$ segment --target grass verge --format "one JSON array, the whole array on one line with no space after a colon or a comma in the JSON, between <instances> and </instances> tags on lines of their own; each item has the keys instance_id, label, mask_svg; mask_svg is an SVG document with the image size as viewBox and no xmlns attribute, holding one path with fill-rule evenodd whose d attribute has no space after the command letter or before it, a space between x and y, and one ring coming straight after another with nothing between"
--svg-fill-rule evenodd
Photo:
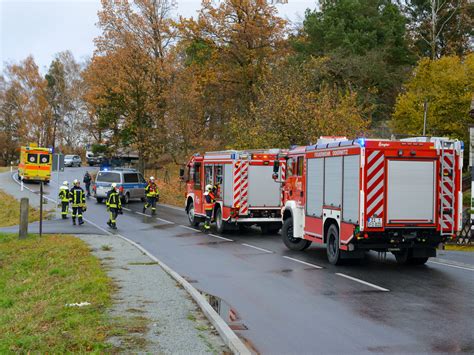
<instances>
[{"instance_id":1,"label":"grass verge","mask_svg":"<svg viewBox=\"0 0 474 355\"><path fill-rule=\"evenodd\" d=\"M18 240L15 234L0 234L0 353L41 353L100 352L111 346L106 343L107 337L116 331L106 313L106 309L111 305L111 295L113 284L101 267L99 260L92 256L87 245L82 241L74 237L61 235L48 235L43 237L31 236L24 240ZM87 302L91 304L83 307L65 306L67 304Z\"/></svg>"},{"instance_id":2,"label":"grass verge","mask_svg":"<svg viewBox=\"0 0 474 355\"><path fill-rule=\"evenodd\" d=\"M19 224L20 212L20 202L10 195L6 193L0 189L0 227L12 226ZM39 210L35 209L30 206L29 211L29 223L34 222L39 220ZM48 212L44 211L44 218L46 218Z\"/></svg>"},{"instance_id":3,"label":"grass verge","mask_svg":"<svg viewBox=\"0 0 474 355\"><path fill-rule=\"evenodd\" d=\"M460 245L450 244L446 244L445 246L445 250L456 251L474 252L474 245Z\"/></svg>"},{"instance_id":4,"label":"grass verge","mask_svg":"<svg viewBox=\"0 0 474 355\"><path fill-rule=\"evenodd\" d=\"M1 173L5 172L10 171L11 168L9 167L0 167L0 173Z\"/></svg>"},{"instance_id":5,"label":"grass verge","mask_svg":"<svg viewBox=\"0 0 474 355\"><path fill-rule=\"evenodd\" d=\"M180 181L179 176L179 166L171 163L158 170L156 169L145 170L145 178L147 179L151 176L157 177L157 184L159 189L160 195L160 203L183 207L185 198L184 195L186 186L184 182Z\"/></svg>"}]
</instances>

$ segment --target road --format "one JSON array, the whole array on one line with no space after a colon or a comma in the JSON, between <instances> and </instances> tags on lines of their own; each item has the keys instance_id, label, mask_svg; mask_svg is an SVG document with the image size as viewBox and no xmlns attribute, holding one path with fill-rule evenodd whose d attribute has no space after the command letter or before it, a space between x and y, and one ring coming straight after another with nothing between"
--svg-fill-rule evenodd
<instances>
[{"instance_id":1,"label":"road","mask_svg":"<svg viewBox=\"0 0 474 355\"><path fill-rule=\"evenodd\" d=\"M90 198L85 216L91 227L99 227L103 233L118 233L136 242L190 281L198 289L221 299L220 309L223 316L243 339L258 352L267 354L348 353L452 353L459 352L474 353L474 253L441 252L439 257L420 267L398 266L391 255L382 256L372 252L363 263L335 266L328 264L324 248L313 246L303 252L292 252L285 248L278 235L261 235L258 230L251 229L247 233L207 234L188 226L183 209L158 206L156 218L141 214L142 203L136 201L124 206L125 213L117 219L118 231L108 230L106 223L108 216L104 205ZM82 179L86 168L67 168L58 180ZM56 198L57 186L55 180L44 189L51 197ZM72 227L70 220L63 223L72 232L79 232L81 227ZM237 319L229 320L228 306L236 311ZM38 190L38 185L30 184L29 189Z\"/></svg>"}]
</instances>

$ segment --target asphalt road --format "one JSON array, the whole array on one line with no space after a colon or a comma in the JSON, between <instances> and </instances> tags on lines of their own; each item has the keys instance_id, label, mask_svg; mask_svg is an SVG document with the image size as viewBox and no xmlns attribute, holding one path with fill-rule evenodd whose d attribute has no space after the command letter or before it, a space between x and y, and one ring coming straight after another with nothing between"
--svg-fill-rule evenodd
<instances>
[{"instance_id":1,"label":"asphalt road","mask_svg":"<svg viewBox=\"0 0 474 355\"><path fill-rule=\"evenodd\" d=\"M190 281L198 289L219 297L227 303L221 303L222 317L236 329L249 329L235 331L260 353L270 354L347 353L474 353L474 254L446 252L421 267L398 266L391 255L370 254L365 261L337 267L328 264L324 248L313 246L303 252L292 252L285 248L278 235L261 235L256 228L245 233L237 232L220 235L202 233L199 229L189 228L183 209L158 206L156 217L141 215L142 202L134 201L125 206L125 214L118 217L118 231L108 230L106 223L108 217L105 206L90 198L85 216L90 225L72 227L70 219L61 226L72 233L78 233L82 227L98 227L105 233L118 233L138 243ZM60 182L77 178L81 180L86 168L68 168L59 178ZM45 190L51 198L56 198L57 186L54 180ZM235 310L237 319L229 319L229 305ZM28 184L29 189L39 190L38 185Z\"/></svg>"}]
</instances>

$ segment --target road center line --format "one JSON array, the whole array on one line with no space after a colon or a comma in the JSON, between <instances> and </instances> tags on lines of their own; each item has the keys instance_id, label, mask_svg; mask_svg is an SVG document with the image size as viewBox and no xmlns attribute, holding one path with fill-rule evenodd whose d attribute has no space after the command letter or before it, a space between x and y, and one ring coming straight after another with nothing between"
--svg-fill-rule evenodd
<instances>
[{"instance_id":1,"label":"road center line","mask_svg":"<svg viewBox=\"0 0 474 355\"><path fill-rule=\"evenodd\" d=\"M160 218L156 217L156 219L165 223L170 224L175 224L174 222L170 221Z\"/></svg>"},{"instance_id":2,"label":"road center line","mask_svg":"<svg viewBox=\"0 0 474 355\"><path fill-rule=\"evenodd\" d=\"M183 225L180 225L178 226L186 229L191 230L198 233L201 233L201 231L191 227Z\"/></svg>"},{"instance_id":3,"label":"road center line","mask_svg":"<svg viewBox=\"0 0 474 355\"><path fill-rule=\"evenodd\" d=\"M464 267L451 264L439 262L430 260L430 261L427 262L430 263L446 266L461 269L470 271L474 271L474 268Z\"/></svg>"},{"instance_id":4,"label":"road center line","mask_svg":"<svg viewBox=\"0 0 474 355\"><path fill-rule=\"evenodd\" d=\"M208 234L209 236L220 239L231 242L235 241L234 240L219 236L212 234Z\"/></svg>"},{"instance_id":5,"label":"road center line","mask_svg":"<svg viewBox=\"0 0 474 355\"><path fill-rule=\"evenodd\" d=\"M376 285L359 279L354 277L352 277L342 273L336 273L336 275L346 278L359 283L369 286L384 292L388 292L391 291L387 289Z\"/></svg>"},{"instance_id":6,"label":"road center line","mask_svg":"<svg viewBox=\"0 0 474 355\"><path fill-rule=\"evenodd\" d=\"M151 216L141 212L135 211L135 213L140 215L148 217L153 217Z\"/></svg>"},{"instance_id":7,"label":"road center line","mask_svg":"<svg viewBox=\"0 0 474 355\"><path fill-rule=\"evenodd\" d=\"M291 257L285 256L283 256L283 258L291 260L308 266L318 269L322 269L322 267L317 265L313 264L300 260Z\"/></svg>"},{"instance_id":8,"label":"road center line","mask_svg":"<svg viewBox=\"0 0 474 355\"><path fill-rule=\"evenodd\" d=\"M241 244L241 245L252 248L258 250L268 253L273 253L275 252L265 249L261 248L251 245L244 243Z\"/></svg>"}]
</instances>

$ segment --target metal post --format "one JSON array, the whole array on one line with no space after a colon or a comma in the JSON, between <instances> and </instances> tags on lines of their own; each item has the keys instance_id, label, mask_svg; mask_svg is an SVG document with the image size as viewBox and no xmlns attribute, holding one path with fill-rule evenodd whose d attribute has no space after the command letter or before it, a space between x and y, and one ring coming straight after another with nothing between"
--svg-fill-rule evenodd
<instances>
[{"instance_id":1,"label":"metal post","mask_svg":"<svg viewBox=\"0 0 474 355\"><path fill-rule=\"evenodd\" d=\"M19 235L19 239L23 239L27 238L28 232L28 219L29 199L27 198L21 198L20 205L20 214Z\"/></svg>"},{"instance_id":2,"label":"metal post","mask_svg":"<svg viewBox=\"0 0 474 355\"><path fill-rule=\"evenodd\" d=\"M42 229L43 211L43 181L41 181L40 184L40 215L39 228L39 232L40 238L42 235Z\"/></svg>"},{"instance_id":3,"label":"metal post","mask_svg":"<svg viewBox=\"0 0 474 355\"><path fill-rule=\"evenodd\" d=\"M60 164L60 156L61 155L57 154L57 187L59 192L60 180L59 174ZM57 204L61 203L60 202L59 199L59 195L57 195Z\"/></svg>"},{"instance_id":4,"label":"metal post","mask_svg":"<svg viewBox=\"0 0 474 355\"><path fill-rule=\"evenodd\" d=\"M427 116L428 102L426 98L424 100L424 114L423 131L423 136L426 136L426 132Z\"/></svg>"}]
</instances>

